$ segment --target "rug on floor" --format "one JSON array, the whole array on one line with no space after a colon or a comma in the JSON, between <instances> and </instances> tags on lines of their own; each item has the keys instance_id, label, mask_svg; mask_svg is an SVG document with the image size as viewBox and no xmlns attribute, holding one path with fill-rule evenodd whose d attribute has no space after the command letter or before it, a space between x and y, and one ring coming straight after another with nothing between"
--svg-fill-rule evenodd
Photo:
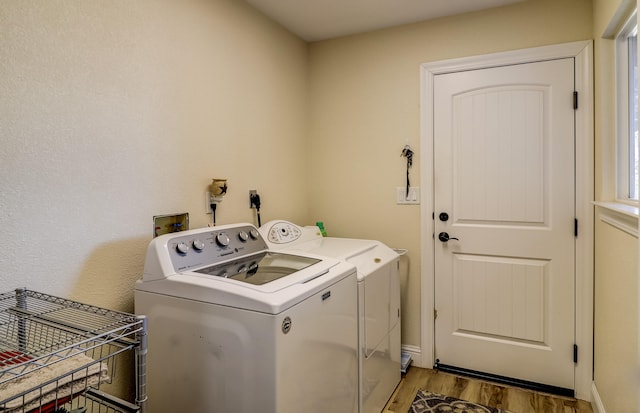
<instances>
[{"instance_id":1,"label":"rug on floor","mask_svg":"<svg viewBox=\"0 0 640 413\"><path fill-rule=\"evenodd\" d=\"M412 404L408 413L511 413L506 410L485 406L467 401L422 390L418 390L417 394Z\"/></svg>"}]
</instances>

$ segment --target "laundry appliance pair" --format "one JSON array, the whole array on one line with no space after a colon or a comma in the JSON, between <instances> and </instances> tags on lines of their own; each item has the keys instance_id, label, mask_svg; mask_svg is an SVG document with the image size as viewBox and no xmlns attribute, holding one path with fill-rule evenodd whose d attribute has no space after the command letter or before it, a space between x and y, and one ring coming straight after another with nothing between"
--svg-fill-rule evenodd
<instances>
[{"instance_id":1,"label":"laundry appliance pair","mask_svg":"<svg viewBox=\"0 0 640 413\"><path fill-rule=\"evenodd\" d=\"M143 276L135 285L135 312L147 315L149 327L147 365L148 408L155 413L190 411L214 413L271 413L380 412L400 379L400 308L397 253L377 241L321 238L317 228L303 228L284 221L267 223L260 231L251 224L235 224L203 228L162 235L153 239L148 246Z\"/></svg>"}]
</instances>

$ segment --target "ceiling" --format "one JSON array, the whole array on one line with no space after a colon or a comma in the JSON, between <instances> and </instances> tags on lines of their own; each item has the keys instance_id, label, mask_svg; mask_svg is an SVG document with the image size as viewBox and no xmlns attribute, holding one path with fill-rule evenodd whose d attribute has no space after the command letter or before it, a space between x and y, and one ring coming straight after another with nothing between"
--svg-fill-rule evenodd
<instances>
[{"instance_id":1,"label":"ceiling","mask_svg":"<svg viewBox=\"0 0 640 413\"><path fill-rule=\"evenodd\" d=\"M244 0L306 41L316 41L416 22L516 3L525 0Z\"/></svg>"}]
</instances>

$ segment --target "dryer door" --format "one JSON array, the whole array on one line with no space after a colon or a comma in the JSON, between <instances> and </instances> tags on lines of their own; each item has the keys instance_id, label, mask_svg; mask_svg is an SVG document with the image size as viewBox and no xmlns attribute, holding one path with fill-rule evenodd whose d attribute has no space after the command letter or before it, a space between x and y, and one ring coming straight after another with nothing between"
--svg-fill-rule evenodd
<instances>
[{"instance_id":1,"label":"dryer door","mask_svg":"<svg viewBox=\"0 0 640 413\"><path fill-rule=\"evenodd\" d=\"M367 275L364 282L364 292L365 296L364 303L364 345L365 357L369 357L375 350L389 332L393 324L397 323L397 312L391 315L392 309L390 308L392 303L390 286L391 272L390 263L377 269L373 272Z\"/></svg>"}]
</instances>

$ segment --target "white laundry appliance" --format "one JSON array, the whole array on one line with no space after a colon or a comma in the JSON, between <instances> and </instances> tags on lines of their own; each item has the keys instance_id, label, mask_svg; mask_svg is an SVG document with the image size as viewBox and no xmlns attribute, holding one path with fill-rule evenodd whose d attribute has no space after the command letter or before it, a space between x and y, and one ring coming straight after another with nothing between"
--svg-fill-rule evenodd
<instances>
[{"instance_id":1,"label":"white laundry appliance","mask_svg":"<svg viewBox=\"0 0 640 413\"><path fill-rule=\"evenodd\" d=\"M400 308L399 254L379 241L373 240L323 237L318 227L301 227L289 221L270 221L259 228L271 250L276 250L300 253L311 253L334 258L356 265L358 284L358 324L359 342L358 349L359 371L359 413L378 413L382 411L401 379L401 333Z\"/></svg>"},{"instance_id":2,"label":"white laundry appliance","mask_svg":"<svg viewBox=\"0 0 640 413\"><path fill-rule=\"evenodd\" d=\"M249 224L234 224L167 234L154 238L148 246L143 277L135 285L135 311L148 317L147 391L149 411L155 413L195 412L202 413L287 413L291 412L336 413L353 413L357 411L357 300L357 283L355 266L347 262L307 253L270 251L256 227Z\"/></svg>"}]
</instances>

